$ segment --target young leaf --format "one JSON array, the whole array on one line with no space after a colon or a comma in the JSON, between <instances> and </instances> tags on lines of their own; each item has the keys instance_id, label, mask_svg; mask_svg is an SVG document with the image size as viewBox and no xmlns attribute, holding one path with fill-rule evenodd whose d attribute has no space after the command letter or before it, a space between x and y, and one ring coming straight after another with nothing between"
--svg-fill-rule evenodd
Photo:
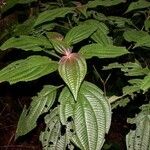
<instances>
[{"instance_id":1,"label":"young leaf","mask_svg":"<svg viewBox=\"0 0 150 150\"><path fill-rule=\"evenodd\" d=\"M55 100L57 87L49 85L46 85L42 90L42 91L38 93L38 95L32 98L34 100L31 103L30 107L28 109L24 108L19 120L16 133L16 138L18 137L26 134L36 127L36 122L40 115L46 112L50 109L53 104Z\"/></svg>"},{"instance_id":2,"label":"young leaf","mask_svg":"<svg viewBox=\"0 0 150 150\"><path fill-rule=\"evenodd\" d=\"M67 55L62 57L60 61L58 69L59 71L60 76L61 76L64 81L68 86L72 93L76 101L78 93L78 92L81 84L86 74L87 68L85 59L80 55L76 53L69 53L71 54L67 54Z\"/></svg>"},{"instance_id":3,"label":"young leaf","mask_svg":"<svg viewBox=\"0 0 150 150\"><path fill-rule=\"evenodd\" d=\"M143 110L138 114L137 114L135 118L128 119L128 123L134 124L132 123L136 124L136 129L134 130L132 130L128 133L126 137L126 141L127 149L130 150L136 150L134 149L139 150L137 149L142 150L149 150L150 148L150 116L149 118L150 114L150 104L146 104L148 105L142 105L141 109Z\"/></svg>"},{"instance_id":4,"label":"young leaf","mask_svg":"<svg viewBox=\"0 0 150 150\"><path fill-rule=\"evenodd\" d=\"M62 8L57 8L52 10L48 10L41 13L39 15L34 25L35 26L42 24L42 23L51 21L59 17L63 17L67 14L72 12L74 9L73 7L64 7Z\"/></svg>"},{"instance_id":5,"label":"young leaf","mask_svg":"<svg viewBox=\"0 0 150 150\"><path fill-rule=\"evenodd\" d=\"M119 47L111 45L104 45L106 46L99 44L92 44L84 46L80 49L79 53L80 52L85 58L89 59L87 58L91 58L95 56L101 58L112 58L116 57L129 53L126 48L122 47Z\"/></svg>"},{"instance_id":6,"label":"young leaf","mask_svg":"<svg viewBox=\"0 0 150 150\"><path fill-rule=\"evenodd\" d=\"M67 87L65 87L62 91L59 97L60 107L59 106L59 111L60 119L62 124L65 125L67 124L67 120L68 118L73 116L73 111L75 103L74 99L71 93Z\"/></svg>"},{"instance_id":7,"label":"young leaf","mask_svg":"<svg viewBox=\"0 0 150 150\"><path fill-rule=\"evenodd\" d=\"M75 44L89 37L93 32L97 30L97 27L96 26L83 24L84 25L80 25L73 28L67 33L65 37L65 41L71 45L71 44Z\"/></svg>"},{"instance_id":8,"label":"young leaf","mask_svg":"<svg viewBox=\"0 0 150 150\"><path fill-rule=\"evenodd\" d=\"M36 51L40 51L44 49L45 48L52 48L52 46L50 42L44 37L43 36L41 37L36 37L23 35L17 38L13 37L9 39L1 45L0 49L3 50L5 50L11 48L16 48L28 51L29 50Z\"/></svg>"},{"instance_id":9,"label":"young leaf","mask_svg":"<svg viewBox=\"0 0 150 150\"><path fill-rule=\"evenodd\" d=\"M128 8L126 12L127 13L134 10L146 8L150 7L150 2L149 2L145 0L139 0L135 2L133 2L131 3Z\"/></svg>"},{"instance_id":10,"label":"young leaf","mask_svg":"<svg viewBox=\"0 0 150 150\"><path fill-rule=\"evenodd\" d=\"M26 59L16 61L10 64L1 70L0 71L0 82L8 81L11 84L18 83L16 82L23 81L31 81L39 78L43 76L53 72L57 70L58 64L57 62L53 61L47 57L43 56L31 56Z\"/></svg>"},{"instance_id":11,"label":"young leaf","mask_svg":"<svg viewBox=\"0 0 150 150\"><path fill-rule=\"evenodd\" d=\"M46 128L44 132L41 132L40 136L40 140L42 143L43 150L65 150L67 145L67 139L66 134L62 135L61 130L61 125L58 112L58 107L57 107L51 111L50 114L48 114L45 118Z\"/></svg>"},{"instance_id":12,"label":"young leaf","mask_svg":"<svg viewBox=\"0 0 150 150\"><path fill-rule=\"evenodd\" d=\"M81 86L80 90L78 95L77 102L75 105L74 114L74 119L76 138L76 143L77 141L78 145L82 145L82 149L85 150L100 150L103 145L105 137L105 133L108 133L111 121L111 110L110 105L108 101L103 95L102 91L99 88L92 84L88 82L84 82Z\"/></svg>"}]
</instances>

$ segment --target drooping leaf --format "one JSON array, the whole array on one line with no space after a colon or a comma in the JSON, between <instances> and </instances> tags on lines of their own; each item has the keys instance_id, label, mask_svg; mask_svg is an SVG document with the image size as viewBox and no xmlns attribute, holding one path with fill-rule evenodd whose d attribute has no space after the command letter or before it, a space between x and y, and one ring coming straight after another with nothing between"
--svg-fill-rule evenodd
<instances>
[{"instance_id":1,"label":"drooping leaf","mask_svg":"<svg viewBox=\"0 0 150 150\"><path fill-rule=\"evenodd\" d=\"M9 39L1 45L0 49L3 50L5 50L11 48L16 48L28 51L29 50L36 51L40 51L44 49L45 48L52 48L52 46L50 42L44 37L43 36L41 37L36 37L24 35L21 36L17 38L13 37Z\"/></svg>"},{"instance_id":2,"label":"drooping leaf","mask_svg":"<svg viewBox=\"0 0 150 150\"><path fill-rule=\"evenodd\" d=\"M81 84L86 74L87 68L85 59L79 54L75 53L72 53L62 57L60 61L58 69L59 71L60 76L61 76L64 81L68 86L72 93L76 101L78 93L78 92Z\"/></svg>"},{"instance_id":3,"label":"drooping leaf","mask_svg":"<svg viewBox=\"0 0 150 150\"><path fill-rule=\"evenodd\" d=\"M49 85L47 85L38 93L39 94L31 99L33 99L28 109L24 108L19 120L16 132L16 138L18 137L26 134L36 127L36 122L40 115L46 112L50 109L53 104L55 100L57 87Z\"/></svg>"},{"instance_id":4,"label":"drooping leaf","mask_svg":"<svg viewBox=\"0 0 150 150\"><path fill-rule=\"evenodd\" d=\"M75 131L76 135L75 133L73 140L81 149L86 150L99 150L103 145L105 138L105 133L108 133L111 121L111 110L110 105L108 101L103 95L103 93L99 88L92 84L88 82L84 82L81 86L78 96L74 111L74 117Z\"/></svg>"},{"instance_id":5,"label":"drooping leaf","mask_svg":"<svg viewBox=\"0 0 150 150\"><path fill-rule=\"evenodd\" d=\"M89 59L87 58L91 58L95 56L101 58L112 58L116 57L129 53L125 47L119 47L111 45L104 45L106 46L99 44L91 44L89 45L83 46L80 50L79 52L86 58Z\"/></svg>"},{"instance_id":6,"label":"drooping leaf","mask_svg":"<svg viewBox=\"0 0 150 150\"><path fill-rule=\"evenodd\" d=\"M40 140L42 143L43 150L65 150L67 145L67 143L66 134L62 135L61 130L61 123L60 123L58 107L57 107L51 111L50 114L48 114L45 118L46 128L44 132L41 132L40 136Z\"/></svg>"},{"instance_id":7,"label":"drooping leaf","mask_svg":"<svg viewBox=\"0 0 150 150\"><path fill-rule=\"evenodd\" d=\"M31 56L26 59L16 61L10 64L1 70L0 71L0 82L8 81L11 84L18 83L16 82L23 81L31 81L39 78L43 76L53 72L57 70L58 64L57 62L53 61L47 57L43 56Z\"/></svg>"},{"instance_id":8,"label":"drooping leaf","mask_svg":"<svg viewBox=\"0 0 150 150\"><path fill-rule=\"evenodd\" d=\"M67 87L65 87L62 91L59 97L59 100L60 104L59 109L60 119L62 124L65 125L67 124L67 120L68 118L73 116L73 111L75 103L74 99L71 93Z\"/></svg>"},{"instance_id":9,"label":"drooping leaf","mask_svg":"<svg viewBox=\"0 0 150 150\"><path fill-rule=\"evenodd\" d=\"M125 1L121 0L95 0L93 1L89 1L87 5L88 8L92 8L96 7L100 5L103 6L111 6L116 5Z\"/></svg>"},{"instance_id":10,"label":"drooping leaf","mask_svg":"<svg viewBox=\"0 0 150 150\"><path fill-rule=\"evenodd\" d=\"M74 9L73 7L68 8L70 7L64 7L62 8L58 8L51 10L47 10L39 14L39 15L34 25L35 26L39 25L43 23L51 21L59 17L63 17L67 14L72 12Z\"/></svg>"},{"instance_id":11,"label":"drooping leaf","mask_svg":"<svg viewBox=\"0 0 150 150\"><path fill-rule=\"evenodd\" d=\"M65 37L65 41L70 44L75 44L87 38L95 31L96 31L97 27L92 25L83 24L78 26L77 26L73 28L67 33Z\"/></svg>"},{"instance_id":12,"label":"drooping leaf","mask_svg":"<svg viewBox=\"0 0 150 150\"><path fill-rule=\"evenodd\" d=\"M145 0L139 0L135 2L133 2L131 3L128 8L126 12L126 13L134 10L146 8L150 7L150 2L149 2Z\"/></svg>"},{"instance_id":13,"label":"drooping leaf","mask_svg":"<svg viewBox=\"0 0 150 150\"><path fill-rule=\"evenodd\" d=\"M150 74L149 74L146 76L145 77L142 82L141 85L141 89L145 91L149 89L150 87Z\"/></svg>"},{"instance_id":14,"label":"drooping leaf","mask_svg":"<svg viewBox=\"0 0 150 150\"><path fill-rule=\"evenodd\" d=\"M145 35L147 36L144 36L137 40L136 45L135 43L135 47L144 47L142 46L146 47L150 47L150 35Z\"/></svg>"},{"instance_id":15,"label":"drooping leaf","mask_svg":"<svg viewBox=\"0 0 150 150\"><path fill-rule=\"evenodd\" d=\"M128 122L132 124L136 124L136 129L134 130L132 130L127 134L126 139L127 150L149 150L150 148L150 104L146 104L148 105L142 105L141 109L142 111L138 114L137 114L135 118L130 118L129 117Z\"/></svg>"}]
</instances>

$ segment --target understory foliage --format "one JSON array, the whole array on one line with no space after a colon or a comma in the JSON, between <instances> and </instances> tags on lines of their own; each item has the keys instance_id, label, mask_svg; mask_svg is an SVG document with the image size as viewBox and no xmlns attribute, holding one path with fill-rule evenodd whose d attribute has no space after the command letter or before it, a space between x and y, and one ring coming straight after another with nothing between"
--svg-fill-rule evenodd
<instances>
[{"instance_id":1,"label":"understory foliage","mask_svg":"<svg viewBox=\"0 0 150 150\"><path fill-rule=\"evenodd\" d=\"M105 141L105 135L109 133L109 129L111 124L112 109L116 109L118 106L123 107L127 105L130 101L134 101L136 95L139 93L147 97L150 86L150 72L148 58L150 57L149 53L150 47L150 2L143 0L139 0L132 2L128 2L124 0L94 0L84 2L70 1L58 1L16 0L9 0L0 2L2 16L14 8L25 6L29 10L29 14L23 22L18 22L10 28L4 30L0 37L1 41L0 50L1 54L17 49L30 54L26 58L17 60L0 69L0 82L8 81L11 85L20 82L27 82L32 81L49 74L58 74L63 81L58 85L44 85L42 90L33 97L29 107L25 106L18 122L18 126L16 132L16 138L25 135L36 127L38 118L43 114L45 114L44 118L46 127L41 133L39 138L42 144L43 150L63 150L68 149L72 150L78 148L82 150L98 150L102 149ZM136 128L128 133L126 137L127 150L150 150L150 106L149 101L143 100L143 104L140 108L140 112L133 118L128 119L128 123L135 124ZM116 81L116 83L111 76L116 75L115 72L119 72L123 85ZM109 89L106 85L111 80L114 87ZM94 82L93 78L101 83ZM57 80L57 78L52 78L52 80ZM116 88L118 92L112 89Z\"/></svg>"}]
</instances>

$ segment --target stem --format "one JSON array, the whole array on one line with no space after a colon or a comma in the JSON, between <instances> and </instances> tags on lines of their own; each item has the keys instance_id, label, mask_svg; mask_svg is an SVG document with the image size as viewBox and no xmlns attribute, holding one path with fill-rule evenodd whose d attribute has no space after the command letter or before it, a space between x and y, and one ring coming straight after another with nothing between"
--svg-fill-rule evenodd
<instances>
[{"instance_id":1,"label":"stem","mask_svg":"<svg viewBox=\"0 0 150 150\"><path fill-rule=\"evenodd\" d=\"M46 50L44 50L45 52L51 55L60 59L61 57L54 53L50 51Z\"/></svg>"}]
</instances>

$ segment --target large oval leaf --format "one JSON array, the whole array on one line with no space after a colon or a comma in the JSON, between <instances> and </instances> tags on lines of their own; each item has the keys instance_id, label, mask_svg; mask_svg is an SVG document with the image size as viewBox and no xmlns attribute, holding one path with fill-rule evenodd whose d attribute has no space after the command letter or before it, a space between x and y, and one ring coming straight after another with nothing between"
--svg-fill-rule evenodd
<instances>
[{"instance_id":1,"label":"large oval leaf","mask_svg":"<svg viewBox=\"0 0 150 150\"><path fill-rule=\"evenodd\" d=\"M44 37L36 37L23 35L17 38L13 37L9 39L1 45L0 49L3 50L4 50L11 48L16 48L24 50L40 51L44 49L45 48L52 48L52 46L50 42Z\"/></svg>"},{"instance_id":2,"label":"large oval leaf","mask_svg":"<svg viewBox=\"0 0 150 150\"><path fill-rule=\"evenodd\" d=\"M131 130L127 135L126 137L126 141L127 149L130 150L149 150L150 148L150 104L146 104L148 105L144 105L141 107L142 111L138 114L137 114L135 118L130 118L129 117L128 122L132 124L136 124L136 128L135 130Z\"/></svg>"},{"instance_id":3,"label":"large oval leaf","mask_svg":"<svg viewBox=\"0 0 150 150\"><path fill-rule=\"evenodd\" d=\"M37 94L39 95L32 98L34 100L31 103L30 107L28 109L24 108L19 120L16 133L16 138L18 137L26 134L34 128L36 127L36 122L39 116L44 113L48 111L53 104L55 100L57 87L49 85L45 86L44 87L40 93Z\"/></svg>"},{"instance_id":4,"label":"large oval leaf","mask_svg":"<svg viewBox=\"0 0 150 150\"><path fill-rule=\"evenodd\" d=\"M75 9L72 7L73 8L69 7L65 7L61 8L57 8L52 10L49 10L45 11L40 14L39 15L36 21L34 26L36 26L45 22L51 21L55 19L56 18L60 17L64 17L66 14L70 13Z\"/></svg>"},{"instance_id":5,"label":"large oval leaf","mask_svg":"<svg viewBox=\"0 0 150 150\"><path fill-rule=\"evenodd\" d=\"M65 41L69 43L70 44L75 44L89 37L97 28L96 26L84 24L82 25L80 25L73 28L67 33L65 37Z\"/></svg>"},{"instance_id":6,"label":"large oval leaf","mask_svg":"<svg viewBox=\"0 0 150 150\"><path fill-rule=\"evenodd\" d=\"M95 44L91 44L89 45L83 46L80 50L79 52L86 58L91 58L95 56L101 58L112 58L116 57L129 53L125 47L119 47L111 45L107 45Z\"/></svg>"},{"instance_id":7,"label":"large oval leaf","mask_svg":"<svg viewBox=\"0 0 150 150\"><path fill-rule=\"evenodd\" d=\"M66 55L68 56L63 56L61 60L60 59L59 68L58 66L59 73L62 78L66 84L67 84L71 91L76 101L77 97L78 91L80 87L81 83L83 80L86 74L87 68L85 59L80 55L76 53L72 53L70 54Z\"/></svg>"},{"instance_id":8,"label":"large oval leaf","mask_svg":"<svg viewBox=\"0 0 150 150\"><path fill-rule=\"evenodd\" d=\"M73 137L73 141L83 150L98 150L102 148L104 141L105 137L105 133L108 133L111 121L111 110L110 105L108 101L103 95L103 93L99 88L92 84L87 82L84 82L81 87L78 96L76 106L75 104L74 115L75 132L76 134L74 139Z\"/></svg>"},{"instance_id":9,"label":"large oval leaf","mask_svg":"<svg viewBox=\"0 0 150 150\"><path fill-rule=\"evenodd\" d=\"M57 62L53 61L47 57L43 56L31 56L26 59L16 61L10 64L4 68L0 71L0 82L8 81L11 84L18 83L16 82L23 81L31 81L39 78L43 76L53 72L57 70L58 64Z\"/></svg>"}]
</instances>

